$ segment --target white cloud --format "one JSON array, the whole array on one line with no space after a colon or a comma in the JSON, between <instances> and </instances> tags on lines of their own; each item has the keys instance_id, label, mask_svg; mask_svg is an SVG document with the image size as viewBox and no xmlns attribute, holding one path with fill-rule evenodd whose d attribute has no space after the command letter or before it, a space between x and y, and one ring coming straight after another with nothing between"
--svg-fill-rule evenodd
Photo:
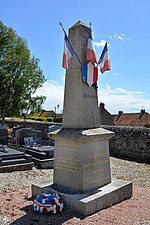
<instances>
[{"instance_id":1,"label":"white cloud","mask_svg":"<svg viewBox=\"0 0 150 225\"><path fill-rule=\"evenodd\" d=\"M118 76L119 75L118 72L111 72L113 75Z\"/></svg>"},{"instance_id":2,"label":"white cloud","mask_svg":"<svg viewBox=\"0 0 150 225\"><path fill-rule=\"evenodd\" d=\"M147 112L150 112L150 99L149 99L145 97L145 93L141 91L130 91L121 87L111 88L110 84L106 84L106 86L102 89L98 88L98 97L99 103L101 102L105 103L105 106L108 111L112 114L116 114L119 110L126 112L138 112L142 109L142 105ZM61 112L63 108L64 89L64 85L59 85L56 81L52 81L48 80L50 81L45 82L44 86L41 88L37 90L36 94L39 95L43 95L47 96L46 102L44 103L43 108L43 109L48 110L54 110L54 106L55 108L59 103L60 107L58 112Z\"/></svg>"},{"instance_id":3,"label":"white cloud","mask_svg":"<svg viewBox=\"0 0 150 225\"><path fill-rule=\"evenodd\" d=\"M93 42L96 47L104 47L106 42L105 40L101 40L98 42ZM110 46L110 45L107 41L107 45Z\"/></svg>"},{"instance_id":4,"label":"white cloud","mask_svg":"<svg viewBox=\"0 0 150 225\"><path fill-rule=\"evenodd\" d=\"M109 84L106 84L106 87L102 89L99 89L98 93L99 101L100 102L104 102L107 110L111 113L113 114L114 113L116 114L119 110L126 112L139 112L142 108L142 107L147 111L149 112L150 110L150 99L148 99L145 97L145 93L140 91L130 91L119 87L115 88L116 89L111 88Z\"/></svg>"},{"instance_id":5,"label":"white cloud","mask_svg":"<svg viewBox=\"0 0 150 225\"><path fill-rule=\"evenodd\" d=\"M44 83L43 87L39 88L36 93L36 94L40 96L43 95L47 97L46 101L45 102L42 107L44 108L42 109L49 110L54 110L54 106L55 108L58 104L60 105L58 113L59 112L61 112L63 108L64 89L64 85L61 85L59 84L55 81L53 81L49 80Z\"/></svg>"},{"instance_id":6,"label":"white cloud","mask_svg":"<svg viewBox=\"0 0 150 225\"><path fill-rule=\"evenodd\" d=\"M113 34L109 36L111 40L114 40L117 39L115 40L126 41L124 40L129 41L130 40L125 34L121 33L117 34L116 32L115 34Z\"/></svg>"}]
</instances>

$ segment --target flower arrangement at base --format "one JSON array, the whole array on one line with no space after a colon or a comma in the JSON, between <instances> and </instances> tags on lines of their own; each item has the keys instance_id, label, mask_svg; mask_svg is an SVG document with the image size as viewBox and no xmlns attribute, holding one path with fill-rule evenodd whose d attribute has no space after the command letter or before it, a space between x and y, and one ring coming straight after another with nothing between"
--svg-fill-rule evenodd
<instances>
[{"instance_id":1,"label":"flower arrangement at base","mask_svg":"<svg viewBox=\"0 0 150 225\"><path fill-rule=\"evenodd\" d=\"M38 212L40 214L45 213L43 214L49 213L56 214L62 212L64 205L64 203L61 197L56 193L52 193L46 192L47 193L43 193L39 195L38 196L36 199L34 199L32 206L33 211Z\"/></svg>"}]
</instances>

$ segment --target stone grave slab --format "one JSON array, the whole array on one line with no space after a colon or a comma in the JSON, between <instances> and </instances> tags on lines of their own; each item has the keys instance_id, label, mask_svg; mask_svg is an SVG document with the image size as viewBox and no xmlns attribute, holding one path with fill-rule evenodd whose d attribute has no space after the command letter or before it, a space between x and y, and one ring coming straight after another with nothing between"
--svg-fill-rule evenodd
<instances>
[{"instance_id":1,"label":"stone grave slab","mask_svg":"<svg viewBox=\"0 0 150 225\"><path fill-rule=\"evenodd\" d=\"M17 170L27 170L32 169L33 166L32 157L29 155L14 149L7 146L4 146L0 147L0 172L11 172Z\"/></svg>"},{"instance_id":2,"label":"stone grave slab","mask_svg":"<svg viewBox=\"0 0 150 225\"><path fill-rule=\"evenodd\" d=\"M42 146L38 147L38 146L31 147L25 146L23 144L22 149L26 152L24 153L28 154L32 156L32 159L34 163L37 167L45 169L50 168L51 170L54 166L54 146Z\"/></svg>"}]
</instances>

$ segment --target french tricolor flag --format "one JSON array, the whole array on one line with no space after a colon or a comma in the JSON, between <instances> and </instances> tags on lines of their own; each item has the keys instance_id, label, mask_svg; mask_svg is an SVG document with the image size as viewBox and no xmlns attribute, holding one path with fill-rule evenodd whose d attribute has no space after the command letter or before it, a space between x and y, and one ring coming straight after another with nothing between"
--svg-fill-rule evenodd
<instances>
[{"instance_id":1,"label":"french tricolor flag","mask_svg":"<svg viewBox=\"0 0 150 225\"><path fill-rule=\"evenodd\" d=\"M110 66L110 62L108 53L107 42L106 43L103 50L99 60L98 63L100 65L100 69L101 73L105 73L104 72L111 69Z\"/></svg>"},{"instance_id":2,"label":"french tricolor flag","mask_svg":"<svg viewBox=\"0 0 150 225\"><path fill-rule=\"evenodd\" d=\"M97 83L98 77L98 68L94 66L90 61L88 64L82 64L82 75L84 79L84 81L86 81L90 86Z\"/></svg>"},{"instance_id":3,"label":"french tricolor flag","mask_svg":"<svg viewBox=\"0 0 150 225\"><path fill-rule=\"evenodd\" d=\"M92 33L91 32L93 31L89 30L88 41L86 53L86 60L89 61L90 61L97 64L97 61L95 49L93 44Z\"/></svg>"},{"instance_id":4,"label":"french tricolor flag","mask_svg":"<svg viewBox=\"0 0 150 225\"><path fill-rule=\"evenodd\" d=\"M75 53L75 52L65 32L64 45L64 50L63 54L62 67L66 69L68 69L70 61L70 59Z\"/></svg>"}]
</instances>

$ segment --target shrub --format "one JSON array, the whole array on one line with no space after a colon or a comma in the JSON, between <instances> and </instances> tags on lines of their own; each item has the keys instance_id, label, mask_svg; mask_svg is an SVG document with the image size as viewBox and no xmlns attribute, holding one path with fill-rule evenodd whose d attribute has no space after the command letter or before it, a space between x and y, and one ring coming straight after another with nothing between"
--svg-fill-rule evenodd
<instances>
[{"instance_id":1,"label":"shrub","mask_svg":"<svg viewBox=\"0 0 150 225\"><path fill-rule=\"evenodd\" d=\"M53 119L53 123L54 122L62 123L62 117L57 117Z\"/></svg>"},{"instance_id":2,"label":"shrub","mask_svg":"<svg viewBox=\"0 0 150 225\"><path fill-rule=\"evenodd\" d=\"M29 119L37 121L46 121L46 118L40 117L29 117L31 118L27 118Z\"/></svg>"},{"instance_id":3,"label":"shrub","mask_svg":"<svg viewBox=\"0 0 150 225\"><path fill-rule=\"evenodd\" d=\"M53 122L53 118L52 117L48 117L45 119L49 122Z\"/></svg>"},{"instance_id":4,"label":"shrub","mask_svg":"<svg viewBox=\"0 0 150 225\"><path fill-rule=\"evenodd\" d=\"M150 128L150 123L149 125L148 123L144 125L145 127Z\"/></svg>"}]
</instances>

